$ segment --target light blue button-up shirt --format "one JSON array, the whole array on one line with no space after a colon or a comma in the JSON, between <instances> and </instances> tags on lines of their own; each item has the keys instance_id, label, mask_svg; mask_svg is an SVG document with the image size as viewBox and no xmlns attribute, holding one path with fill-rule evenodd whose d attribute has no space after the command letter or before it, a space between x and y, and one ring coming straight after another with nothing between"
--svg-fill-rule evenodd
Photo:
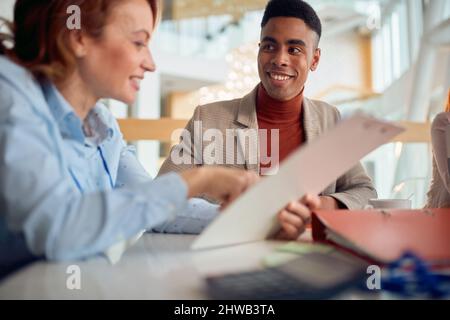
<instances>
[{"instance_id":1,"label":"light blue button-up shirt","mask_svg":"<svg viewBox=\"0 0 450 320\"><path fill-rule=\"evenodd\" d=\"M133 149L125 144L117 122L105 106L97 104L83 123L52 83L40 84L23 68L0 55L0 268L38 256L53 260L79 259L100 253L116 242L133 236L143 229L160 231L198 233L217 213L217 207L199 199L187 201L187 186L178 174L172 173L161 177L153 181L136 159Z\"/></svg>"}]
</instances>

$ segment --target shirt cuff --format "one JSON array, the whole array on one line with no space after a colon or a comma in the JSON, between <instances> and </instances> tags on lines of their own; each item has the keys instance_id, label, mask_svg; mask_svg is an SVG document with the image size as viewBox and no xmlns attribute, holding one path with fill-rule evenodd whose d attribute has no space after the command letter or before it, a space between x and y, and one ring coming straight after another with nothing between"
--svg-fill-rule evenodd
<instances>
[{"instance_id":1,"label":"shirt cuff","mask_svg":"<svg viewBox=\"0 0 450 320\"><path fill-rule=\"evenodd\" d=\"M214 220L219 213L220 206L208 202L203 199L194 198L190 199L184 211L180 212L174 220L163 224L152 229L153 232L163 233L188 234L200 234L209 223Z\"/></svg>"}]
</instances>

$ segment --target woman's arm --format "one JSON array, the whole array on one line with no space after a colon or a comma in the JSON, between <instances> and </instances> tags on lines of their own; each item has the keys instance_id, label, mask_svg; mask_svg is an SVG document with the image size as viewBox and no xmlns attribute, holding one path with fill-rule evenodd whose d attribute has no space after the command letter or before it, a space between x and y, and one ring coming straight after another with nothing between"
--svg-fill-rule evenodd
<instances>
[{"instance_id":1,"label":"woman's arm","mask_svg":"<svg viewBox=\"0 0 450 320\"><path fill-rule=\"evenodd\" d=\"M449 147L450 141L450 113L444 112L437 115L434 120L432 124L431 133L432 142L433 154L440 176L447 191L450 193L450 187L449 160L450 151Z\"/></svg>"},{"instance_id":2,"label":"woman's arm","mask_svg":"<svg viewBox=\"0 0 450 320\"><path fill-rule=\"evenodd\" d=\"M182 211L178 212L174 220L167 221L156 227L152 228L152 232L166 233L189 234L198 234L216 217L219 212L219 206L198 198L191 198ZM143 182L148 182L152 180L150 176L145 170L136 158L135 149L131 146L126 146L124 144L119 165L119 169L116 184L118 188L123 188L131 190L135 188L141 188ZM162 175L154 181L166 176Z\"/></svg>"},{"instance_id":3,"label":"woman's arm","mask_svg":"<svg viewBox=\"0 0 450 320\"><path fill-rule=\"evenodd\" d=\"M175 217L176 213L184 210L187 204L188 186L180 175L174 174L168 175L156 181L146 181L141 184L137 183L133 191L122 189L82 195L76 187L68 171L61 151L63 147L57 126L52 122L45 105L34 103L4 83L0 84L0 213L9 230L15 233L23 233L30 252L37 256L43 255L52 260L78 259L100 253L118 241L132 237L143 229L150 229Z\"/></svg>"}]
</instances>

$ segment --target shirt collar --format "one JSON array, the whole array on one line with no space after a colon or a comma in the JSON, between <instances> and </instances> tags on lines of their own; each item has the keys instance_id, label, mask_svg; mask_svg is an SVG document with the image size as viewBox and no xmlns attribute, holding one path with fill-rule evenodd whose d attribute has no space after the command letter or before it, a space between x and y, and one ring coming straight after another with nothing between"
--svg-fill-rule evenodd
<instances>
[{"instance_id":1,"label":"shirt collar","mask_svg":"<svg viewBox=\"0 0 450 320\"><path fill-rule=\"evenodd\" d=\"M70 105L52 83L48 82L42 85L44 95L49 107L51 112L59 127L59 129L64 138L72 139L83 143L86 137L83 131L83 124L81 120L75 113L73 109Z\"/></svg>"},{"instance_id":2,"label":"shirt collar","mask_svg":"<svg viewBox=\"0 0 450 320\"><path fill-rule=\"evenodd\" d=\"M106 107L99 103L89 112L84 123L85 131L83 132L88 133L87 141L98 146L104 141L113 137L114 131L112 121L112 117L107 111L105 113Z\"/></svg>"},{"instance_id":3,"label":"shirt collar","mask_svg":"<svg viewBox=\"0 0 450 320\"><path fill-rule=\"evenodd\" d=\"M89 112L84 122L77 116L71 106L52 83L47 83L42 86L45 97L51 112L59 127L59 129L63 137L75 140L82 143L92 146L98 146L106 139L112 138L114 131L110 120L107 114L105 114L105 107L99 103ZM86 132L90 133L87 136Z\"/></svg>"}]
</instances>

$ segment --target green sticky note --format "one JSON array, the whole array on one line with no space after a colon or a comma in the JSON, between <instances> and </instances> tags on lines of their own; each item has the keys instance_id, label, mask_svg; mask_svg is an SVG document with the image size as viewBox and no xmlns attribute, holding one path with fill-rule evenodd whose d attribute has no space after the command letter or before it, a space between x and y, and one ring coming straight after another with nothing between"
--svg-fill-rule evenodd
<instances>
[{"instance_id":1,"label":"green sticky note","mask_svg":"<svg viewBox=\"0 0 450 320\"><path fill-rule=\"evenodd\" d=\"M264 257L262 262L265 267L275 267L286 263L294 259L306 254L315 252L325 254L329 253L335 250L333 247L321 244L309 243L303 242L293 241L286 244L282 245L278 247L272 252Z\"/></svg>"},{"instance_id":2,"label":"green sticky note","mask_svg":"<svg viewBox=\"0 0 450 320\"><path fill-rule=\"evenodd\" d=\"M263 259L263 265L266 267L275 267L286 263L296 258L300 255L294 253L284 252L276 252L276 251L266 255Z\"/></svg>"}]
</instances>

